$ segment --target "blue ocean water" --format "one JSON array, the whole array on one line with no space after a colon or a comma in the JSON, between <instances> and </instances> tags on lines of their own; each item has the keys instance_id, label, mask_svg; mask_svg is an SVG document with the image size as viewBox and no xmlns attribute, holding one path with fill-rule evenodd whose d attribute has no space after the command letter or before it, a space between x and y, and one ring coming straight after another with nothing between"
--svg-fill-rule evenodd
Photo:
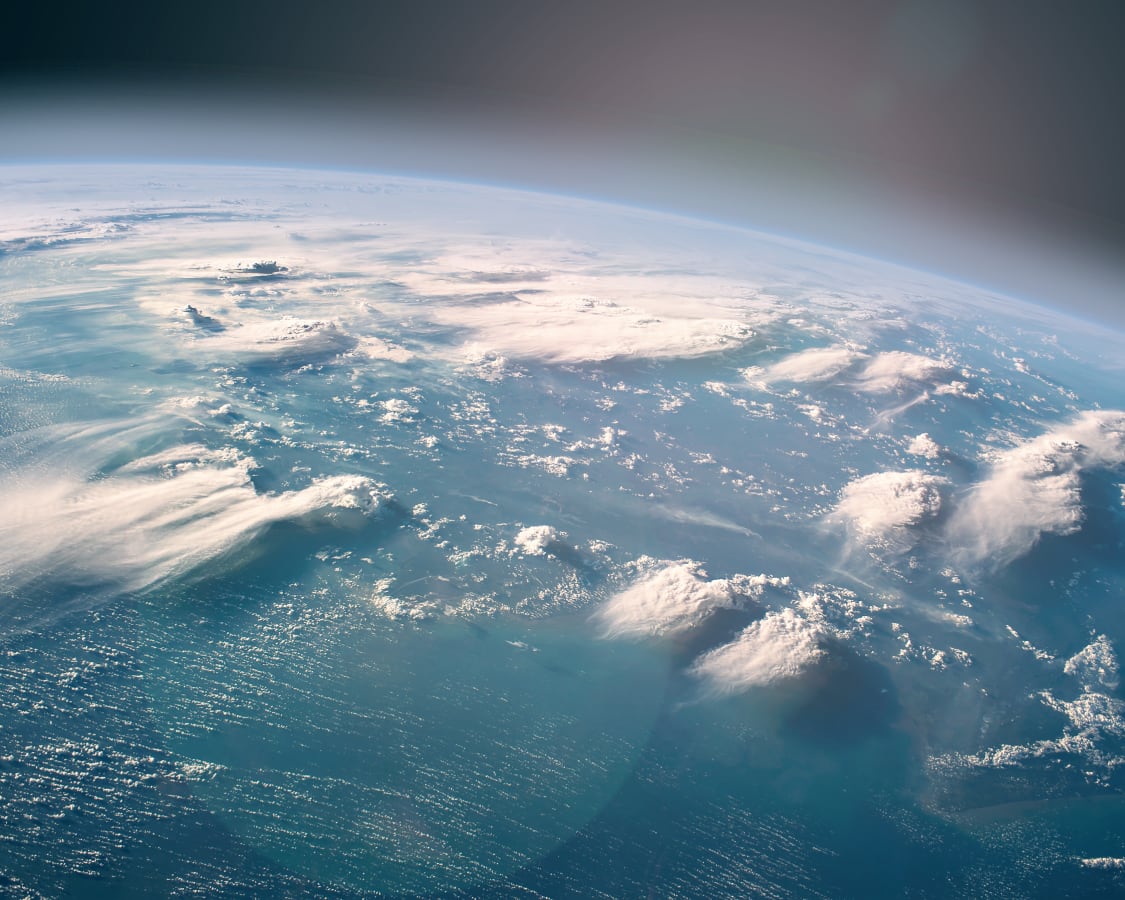
<instances>
[{"instance_id":1,"label":"blue ocean water","mask_svg":"<svg viewBox=\"0 0 1125 900\"><path fill-rule=\"evenodd\" d=\"M1125 875L1120 771L1125 729L1116 653L1125 637L1119 602L1125 578L1121 337L949 282L766 237L638 212L484 189L319 173L89 169L15 175L0 257L0 889L13 896L887 896L1115 896Z\"/></svg>"}]
</instances>

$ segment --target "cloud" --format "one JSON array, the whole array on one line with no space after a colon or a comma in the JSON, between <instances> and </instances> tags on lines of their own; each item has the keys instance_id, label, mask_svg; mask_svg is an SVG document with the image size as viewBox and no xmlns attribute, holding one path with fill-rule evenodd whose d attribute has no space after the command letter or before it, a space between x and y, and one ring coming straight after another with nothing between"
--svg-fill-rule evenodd
<instances>
[{"instance_id":1,"label":"cloud","mask_svg":"<svg viewBox=\"0 0 1125 900\"><path fill-rule=\"evenodd\" d=\"M236 421L241 417L231 402L224 397L200 394L185 396L173 397L162 403L158 408L168 412L190 418L197 422L204 422L208 420Z\"/></svg>"},{"instance_id":2,"label":"cloud","mask_svg":"<svg viewBox=\"0 0 1125 900\"><path fill-rule=\"evenodd\" d=\"M910 529L938 515L942 507L942 489L947 483L946 479L917 470L876 473L856 480L846 486L830 519L846 523L854 538L863 543L895 550L907 550L915 541Z\"/></svg>"},{"instance_id":3,"label":"cloud","mask_svg":"<svg viewBox=\"0 0 1125 900\"><path fill-rule=\"evenodd\" d=\"M1087 470L1125 465L1125 411L1086 411L1076 419L997 456L988 477L976 485L950 519L947 536L967 563L1006 564L1031 550L1043 534L1069 535L1078 531L1084 520L1081 492L1081 474Z\"/></svg>"},{"instance_id":4,"label":"cloud","mask_svg":"<svg viewBox=\"0 0 1125 900\"><path fill-rule=\"evenodd\" d=\"M1063 754L1081 757L1085 765L1101 772L1106 783L1125 761L1120 754L1121 739L1125 737L1125 702L1112 695L1118 684L1118 664L1115 651L1105 635L1101 635L1065 662L1064 671L1078 682L1080 693L1072 700L1061 699L1050 691L1040 691L1035 697L1047 707L1063 715L1067 720L1060 736L1019 744L1005 744L971 755L951 754L935 759L935 763L980 767L1001 767L1021 765L1032 759L1055 759Z\"/></svg>"},{"instance_id":5,"label":"cloud","mask_svg":"<svg viewBox=\"0 0 1125 900\"><path fill-rule=\"evenodd\" d=\"M553 363L597 362L628 358L692 358L735 348L752 339L759 325L776 319L779 314L773 301L758 295L756 288L737 280L710 275L669 271L647 254L641 259L624 256L619 264L626 271L610 271L601 263L595 248L571 246L568 242L527 240L454 248L396 275L396 280L418 295L429 299L424 312L431 321L469 331L466 344L474 347L474 353Z\"/></svg>"},{"instance_id":6,"label":"cloud","mask_svg":"<svg viewBox=\"0 0 1125 900\"><path fill-rule=\"evenodd\" d=\"M356 346L357 340L333 322L304 319L286 315L277 318L254 320L240 325L228 326L219 331L200 336L193 348L222 358L231 356L241 362L258 365L273 363L297 365L329 358L350 350Z\"/></svg>"},{"instance_id":7,"label":"cloud","mask_svg":"<svg viewBox=\"0 0 1125 900\"><path fill-rule=\"evenodd\" d=\"M514 541L516 548L525 555L534 556L544 555L549 550L550 546L563 538L566 534L551 526L547 525L527 526L519 532Z\"/></svg>"},{"instance_id":8,"label":"cloud","mask_svg":"<svg viewBox=\"0 0 1125 900\"><path fill-rule=\"evenodd\" d=\"M699 624L714 610L738 606L741 598L730 581L726 579L708 580L698 564L688 561L666 564L645 576L607 602L593 617L604 627L604 636L635 638L684 632Z\"/></svg>"},{"instance_id":9,"label":"cloud","mask_svg":"<svg viewBox=\"0 0 1125 900\"><path fill-rule=\"evenodd\" d=\"M689 314L693 306L686 302L678 312L655 315L644 309L594 297L531 297L435 310L432 314L437 321L471 329L476 342L495 352L512 357L554 363L596 362L618 358L692 358L736 347L753 337L753 329L734 314L724 317Z\"/></svg>"},{"instance_id":10,"label":"cloud","mask_svg":"<svg viewBox=\"0 0 1125 900\"><path fill-rule=\"evenodd\" d=\"M1125 858L1119 857L1093 857L1091 858L1076 858L1081 866L1088 868L1112 870L1117 869L1125 869Z\"/></svg>"},{"instance_id":11,"label":"cloud","mask_svg":"<svg viewBox=\"0 0 1125 900\"><path fill-rule=\"evenodd\" d=\"M377 402L377 406L383 410L380 420L386 424L399 423L411 423L415 421L412 417L418 414L418 408L402 398L397 397Z\"/></svg>"},{"instance_id":12,"label":"cloud","mask_svg":"<svg viewBox=\"0 0 1125 900\"><path fill-rule=\"evenodd\" d=\"M348 510L372 515L388 497L373 480L353 474L319 478L303 489L270 494L258 494L248 474L254 463L231 448L216 450L197 444L179 444L109 469L115 454L127 453L136 430L115 434L75 432L60 441L62 460L70 450L83 456L82 464L10 469L0 476L3 514L0 518L0 581L11 591L39 581L94 589L141 590L182 575L245 546L272 523L335 515Z\"/></svg>"},{"instance_id":13,"label":"cloud","mask_svg":"<svg viewBox=\"0 0 1125 900\"><path fill-rule=\"evenodd\" d=\"M929 384L945 386L955 370L949 362L900 351L888 351L870 355L851 345L837 345L828 347L807 349L788 356L765 368L754 367L744 370L743 375L748 381L766 384L777 382L816 383L836 380L845 381L854 389L866 393L889 393L913 384Z\"/></svg>"},{"instance_id":14,"label":"cloud","mask_svg":"<svg viewBox=\"0 0 1125 900\"><path fill-rule=\"evenodd\" d=\"M906 448L906 452L912 455L921 456L928 459L935 459L939 458L942 452L942 448L933 439L928 433L923 433L912 438Z\"/></svg>"},{"instance_id":15,"label":"cloud","mask_svg":"<svg viewBox=\"0 0 1125 900\"><path fill-rule=\"evenodd\" d=\"M859 390L870 393L884 393L894 391L912 384L934 383L947 380L954 370L950 363L921 355L897 351L877 353L859 374L856 385Z\"/></svg>"},{"instance_id":16,"label":"cloud","mask_svg":"<svg viewBox=\"0 0 1125 900\"><path fill-rule=\"evenodd\" d=\"M1094 641L1066 661L1063 669L1066 674L1076 677L1088 691L1102 688L1115 691L1119 684L1119 666L1115 651L1105 634L1096 637Z\"/></svg>"},{"instance_id":17,"label":"cloud","mask_svg":"<svg viewBox=\"0 0 1125 900\"><path fill-rule=\"evenodd\" d=\"M717 694L732 694L796 677L825 658L826 654L822 646L825 635L821 628L802 617L792 609L786 608L778 612L770 612L763 618L750 624L735 640L703 654L691 667L690 674L704 682L707 692Z\"/></svg>"},{"instance_id":18,"label":"cloud","mask_svg":"<svg viewBox=\"0 0 1125 900\"><path fill-rule=\"evenodd\" d=\"M866 354L848 346L834 346L822 348L811 348L788 356L766 368L754 368L743 371L745 376L750 381L776 382L818 382L831 380L852 367L858 361L868 358Z\"/></svg>"}]
</instances>

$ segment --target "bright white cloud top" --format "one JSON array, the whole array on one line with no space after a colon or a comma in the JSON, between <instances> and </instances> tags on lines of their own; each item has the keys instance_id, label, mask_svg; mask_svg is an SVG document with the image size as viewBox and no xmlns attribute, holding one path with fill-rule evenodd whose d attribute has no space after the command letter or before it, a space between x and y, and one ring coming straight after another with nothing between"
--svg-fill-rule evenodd
<instances>
[{"instance_id":1,"label":"bright white cloud top","mask_svg":"<svg viewBox=\"0 0 1125 900\"><path fill-rule=\"evenodd\" d=\"M910 547L916 539L911 529L937 516L942 508L942 490L948 483L944 478L918 470L875 473L853 481L845 487L832 517L846 523L858 541L901 550Z\"/></svg>"},{"instance_id":2,"label":"bright white cloud top","mask_svg":"<svg viewBox=\"0 0 1125 900\"><path fill-rule=\"evenodd\" d=\"M687 562L666 563L616 595L596 613L596 621L602 626L606 637L645 637L679 633L701 624L715 610L735 607L741 599L728 579L708 579L698 564Z\"/></svg>"},{"instance_id":3,"label":"bright white cloud top","mask_svg":"<svg viewBox=\"0 0 1125 900\"><path fill-rule=\"evenodd\" d=\"M514 543L520 552L532 556L543 556L553 544L563 539L566 535L550 525L526 526L515 536Z\"/></svg>"},{"instance_id":4,"label":"bright white cloud top","mask_svg":"<svg viewBox=\"0 0 1125 900\"><path fill-rule=\"evenodd\" d=\"M818 382L836 379L843 373L853 367L858 361L867 359L868 355L855 348L843 346L811 348L784 358L765 369L758 368L747 370L746 377L751 380L758 379L768 382Z\"/></svg>"},{"instance_id":5,"label":"bright white cloud top","mask_svg":"<svg viewBox=\"0 0 1125 900\"><path fill-rule=\"evenodd\" d=\"M884 393L902 389L909 386L941 383L954 374L954 368L950 363L918 354L899 351L890 351L877 354L858 373L857 388L863 392Z\"/></svg>"},{"instance_id":6,"label":"bright white cloud top","mask_svg":"<svg viewBox=\"0 0 1125 900\"><path fill-rule=\"evenodd\" d=\"M621 305L611 298L624 293L606 285L595 296L565 296L529 294L515 299L451 307L435 311L435 321L468 329L471 341L506 356L558 363L594 362L627 358L693 358L735 348L753 338L754 331L742 316L732 315L736 297L732 295L726 307L708 307L708 295L691 294L669 297L642 295L632 299L636 305Z\"/></svg>"},{"instance_id":7,"label":"bright white cloud top","mask_svg":"<svg viewBox=\"0 0 1125 900\"><path fill-rule=\"evenodd\" d=\"M691 666L690 673L703 682L707 691L716 694L732 694L796 678L827 656L821 645L824 638L823 631L788 607L752 623L732 642L705 653Z\"/></svg>"},{"instance_id":8,"label":"bright white cloud top","mask_svg":"<svg viewBox=\"0 0 1125 900\"><path fill-rule=\"evenodd\" d=\"M1001 566L1029 552L1044 534L1068 535L1078 532L1084 520L1082 477L1087 472L1125 465L1125 412L1112 410L1086 411L1073 420L995 456L987 477L975 486L958 508L949 526L950 539L969 562Z\"/></svg>"},{"instance_id":9,"label":"bright white cloud top","mask_svg":"<svg viewBox=\"0 0 1125 900\"><path fill-rule=\"evenodd\" d=\"M372 478L356 475L331 475L318 478L303 489L259 494L248 475L254 462L231 449L215 451L198 444L174 446L109 469L99 477L90 477L136 440L158 433L158 423L151 422L114 432L104 426L97 430L36 435L44 448L38 459L55 464L0 478L0 489L5 499L5 515L0 518L0 577L10 589L38 582L104 590L137 591L214 566L245 547L271 525L284 521L341 519L347 512L373 516L389 498Z\"/></svg>"}]
</instances>

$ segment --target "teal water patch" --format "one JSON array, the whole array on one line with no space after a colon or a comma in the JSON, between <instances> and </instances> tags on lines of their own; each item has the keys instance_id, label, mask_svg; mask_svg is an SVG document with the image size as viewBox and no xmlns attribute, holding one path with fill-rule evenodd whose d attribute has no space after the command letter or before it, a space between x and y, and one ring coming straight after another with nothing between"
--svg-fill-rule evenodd
<instances>
[{"instance_id":1,"label":"teal water patch","mask_svg":"<svg viewBox=\"0 0 1125 900\"><path fill-rule=\"evenodd\" d=\"M392 623L359 604L322 593L281 592L271 599L224 591L172 604L157 598L148 606L143 671L154 720L170 752L179 758L192 793L240 842L302 876L362 890L420 893L496 880L538 859L572 837L611 800L646 743L664 695L667 668L659 655L640 647L594 641L584 620L521 621L496 618L473 626L460 619L438 620L423 628Z\"/></svg>"}]
</instances>

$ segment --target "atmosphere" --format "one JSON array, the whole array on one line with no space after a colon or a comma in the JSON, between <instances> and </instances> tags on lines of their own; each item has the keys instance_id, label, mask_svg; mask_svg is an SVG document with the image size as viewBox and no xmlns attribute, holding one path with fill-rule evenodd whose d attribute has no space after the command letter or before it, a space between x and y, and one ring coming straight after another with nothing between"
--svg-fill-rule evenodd
<instances>
[{"instance_id":1,"label":"atmosphere","mask_svg":"<svg viewBox=\"0 0 1125 900\"><path fill-rule=\"evenodd\" d=\"M188 5L18 6L0 37L0 160L155 159L338 167L472 180L582 195L693 214L810 239L917 266L1118 324L1125 321L1118 290L1125 251L1125 115L1125 60L1118 51L1125 24L1121 4L938 0L811 2L592 3L459 2L302 4L207 1Z\"/></svg>"},{"instance_id":2,"label":"atmosphere","mask_svg":"<svg viewBox=\"0 0 1125 900\"><path fill-rule=\"evenodd\" d=\"M1118 4L937 0L830 2L204 2L126 3L13 8L0 35L0 899L196 897L363 900L1068 898L1125 897L1125 191L1125 7Z\"/></svg>"}]
</instances>

